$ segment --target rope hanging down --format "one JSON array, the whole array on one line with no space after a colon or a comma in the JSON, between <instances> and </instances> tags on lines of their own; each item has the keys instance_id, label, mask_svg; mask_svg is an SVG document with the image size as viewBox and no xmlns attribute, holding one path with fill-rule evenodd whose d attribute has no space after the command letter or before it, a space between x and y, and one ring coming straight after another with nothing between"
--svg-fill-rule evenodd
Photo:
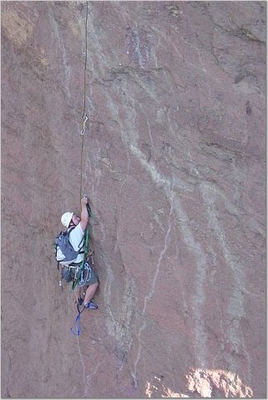
<instances>
[{"instance_id":1,"label":"rope hanging down","mask_svg":"<svg viewBox=\"0 0 268 400\"><path fill-rule=\"evenodd\" d=\"M72 334L76 336L79 336L81 332L81 328L80 321L81 315L85 308L84 306L82 310L83 311L80 311L79 306L78 304L77 307L78 314L74 322L74 324L72 328L70 329Z\"/></svg>"},{"instance_id":2,"label":"rope hanging down","mask_svg":"<svg viewBox=\"0 0 268 400\"><path fill-rule=\"evenodd\" d=\"M83 117L82 128L80 132L81 136L82 136L81 149L81 153L80 174L80 200L82 196L82 194L83 168L83 156L84 138L86 123L88 119L88 116L86 114L86 75L87 71L88 41L87 33L88 17L88 2L86 2L86 11L85 32L85 53L84 74L84 78L83 99Z\"/></svg>"}]
</instances>

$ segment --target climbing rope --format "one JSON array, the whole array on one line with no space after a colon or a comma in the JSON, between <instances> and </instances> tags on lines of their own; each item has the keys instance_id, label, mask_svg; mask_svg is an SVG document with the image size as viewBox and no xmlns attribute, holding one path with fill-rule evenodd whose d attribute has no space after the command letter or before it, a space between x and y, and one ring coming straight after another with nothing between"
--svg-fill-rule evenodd
<instances>
[{"instance_id":1,"label":"climbing rope","mask_svg":"<svg viewBox=\"0 0 268 400\"><path fill-rule=\"evenodd\" d=\"M87 72L88 42L87 32L88 18L88 2L86 2L86 9L85 32L85 52L84 73L83 96L83 113L82 128L80 132L81 138L81 147L80 170L80 200L82 197L83 167L83 157L84 141L84 137L86 129L86 123L89 118L86 113L86 76ZM87 257L89 250L89 230L87 226L85 233L84 254L84 259L81 263L79 269L77 270L75 278L72 285L72 292L76 287L77 285L81 287L89 277L89 272L91 275L91 268L87 261ZM74 335L79 336L81 331L80 322L81 313L84 311L85 307L84 306L81 312L78 303L77 306L78 314L76 318L73 326L71 329L71 333ZM89 206L87 203L87 208L89 216L91 211ZM85 278L84 271L87 275Z\"/></svg>"},{"instance_id":2,"label":"climbing rope","mask_svg":"<svg viewBox=\"0 0 268 400\"><path fill-rule=\"evenodd\" d=\"M91 274L92 272L90 264L87 261L87 257L89 253L92 257L92 251L89 247L89 230L88 225L85 232L84 255L84 259L81 263L76 272L75 275L72 286L72 290L73 292L77 285L81 288L81 287L85 286L86 282L91 278ZM84 305L81 312L79 307L82 303L81 297L78 301L77 306L78 314L75 319L73 327L71 329L71 333L76 336L79 336L81 331L81 327L80 323L81 313L84 311L85 307ZM87 210L90 218L91 209L89 205L87 203Z\"/></svg>"},{"instance_id":3,"label":"climbing rope","mask_svg":"<svg viewBox=\"0 0 268 400\"><path fill-rule=\"evenodd\" d=\"M82 275L85 269L88 274L89 269L87 266L87 257L89 249L89 230L87 226L85 233L84 253L84 259L81 263L79 269L78 269L74 280L72 286L72 290L73 292L77 285L82 286L83 286L85 280L86 280ZM79 284L80 280L82 282ZM89 215L90 217L90 212Z\"/></svg>"},{"instance_id":4,"label":"climbing rope","mask_svg":"<svg viewBox=\"0 0 268 400\"><path fill-rule=\"evenodd\" d=\"M85 54L84 71L84 75L83 96L83 115L82 128L80 132L81 137L82 135L81 146L81 152L80 173L80 200L82 196L82 194L83 168L83 156L84 140L84 136L86 128L86 123L89 118L86 114L86 80L87 68L88 48L87 25L88 25L88 2L86 2L86 10L85 31Z\"/></svg>"},{"instance_id":5,"label":"climbing rope","mask_svg":"<svg viewBox=\"0 0 268 400\"><path fill-rule=\"evenodd\" d=\"M80 311L79 306L79 304L77 304L77 308L78 314L74 322L74 324L73 326L70 330L73 335L78 336L80 335L81 329L80 321L81 315L85 308L85 305L82 310L83 311Z\"/></svg>"}]
</instances>

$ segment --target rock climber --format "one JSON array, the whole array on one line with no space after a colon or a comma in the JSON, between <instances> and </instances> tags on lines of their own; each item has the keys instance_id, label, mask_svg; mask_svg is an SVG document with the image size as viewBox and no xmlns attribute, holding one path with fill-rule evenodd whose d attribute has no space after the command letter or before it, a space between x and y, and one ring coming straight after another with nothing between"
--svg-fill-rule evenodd
<instances>
[{"instance_id":1,"label":"rock climber","mask_svg":"<svg viewBox=\"0 0 268 400\"><path fill-rule=\"evenodd\" d=\"M89 221L89 214L87 209L88 199L85 195L81 200L81 217L77 216L74 212L66 212L62 215L61 219L61 223L67 228L76 227L70 231L69 240L72 245L76 251L82 250L84 246L85 235L87 226ZM80 305L84 304L85 308L92 309L97 309L98 305L92 300L97 289L99 285L98 278L91 267L87 261L87 265L91 271L85 279L85 284L83 287L79 287L74 290L75 297L76 299L76 303ZM74 262L79 263L83 262L85 254L80 252ZM83 301L83 297L82 293L86 289Z\"/></svg>"}]
</instances>

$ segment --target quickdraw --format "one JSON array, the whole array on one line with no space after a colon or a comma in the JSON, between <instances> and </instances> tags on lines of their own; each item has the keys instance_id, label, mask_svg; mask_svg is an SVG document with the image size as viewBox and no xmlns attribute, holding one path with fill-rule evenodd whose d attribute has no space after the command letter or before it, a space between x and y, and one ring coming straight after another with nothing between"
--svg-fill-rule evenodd
<instances>
[{"instance_id":1,"label":"quickdraw","mask_svg":"<svg viewBox=\"0 0 268 400\"><path fill-rule=\"evenodd\" d=\"M80 135L84 136L83 135L85 134L86 124L87 120L89 119L87 115L85 115L82 125L82 130L80 131Z\"/></svg>"},{"instance_id":2,"label":"quickdraw","mask_svg":"<svg viewBox=\"0 0 268 400\"><path fill-rule=\"evenodd\" d=\"M76 280L77 278L77 284L80 288L84 286L85 286L86 282L90 280L92 274L92 270L91 267L88 262L85 262L82 270L79 270L80 273L79 273L78 277L75 277Z\"/></svg>"}]
</instances>

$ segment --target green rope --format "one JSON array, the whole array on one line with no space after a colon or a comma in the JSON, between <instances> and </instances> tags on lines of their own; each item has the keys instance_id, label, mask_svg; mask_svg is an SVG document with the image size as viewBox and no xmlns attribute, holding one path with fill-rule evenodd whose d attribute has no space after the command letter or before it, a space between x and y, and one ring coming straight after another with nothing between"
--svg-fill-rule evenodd
<instances>
[{"instance_id":1,"label":"green rope","mask_svg":"<svg viewBox=\"0 0 268 400\"><path fill-rule=\"evenodd\" d=\"M82 273L84 269L84 265L86 261L88 252L89 242L89 230L87 226L85 233L84 253L84 259L81 263L76 279L74 279L72 286L72 290L73 292L78 283Z\"/></svg>"}]
</instances>

